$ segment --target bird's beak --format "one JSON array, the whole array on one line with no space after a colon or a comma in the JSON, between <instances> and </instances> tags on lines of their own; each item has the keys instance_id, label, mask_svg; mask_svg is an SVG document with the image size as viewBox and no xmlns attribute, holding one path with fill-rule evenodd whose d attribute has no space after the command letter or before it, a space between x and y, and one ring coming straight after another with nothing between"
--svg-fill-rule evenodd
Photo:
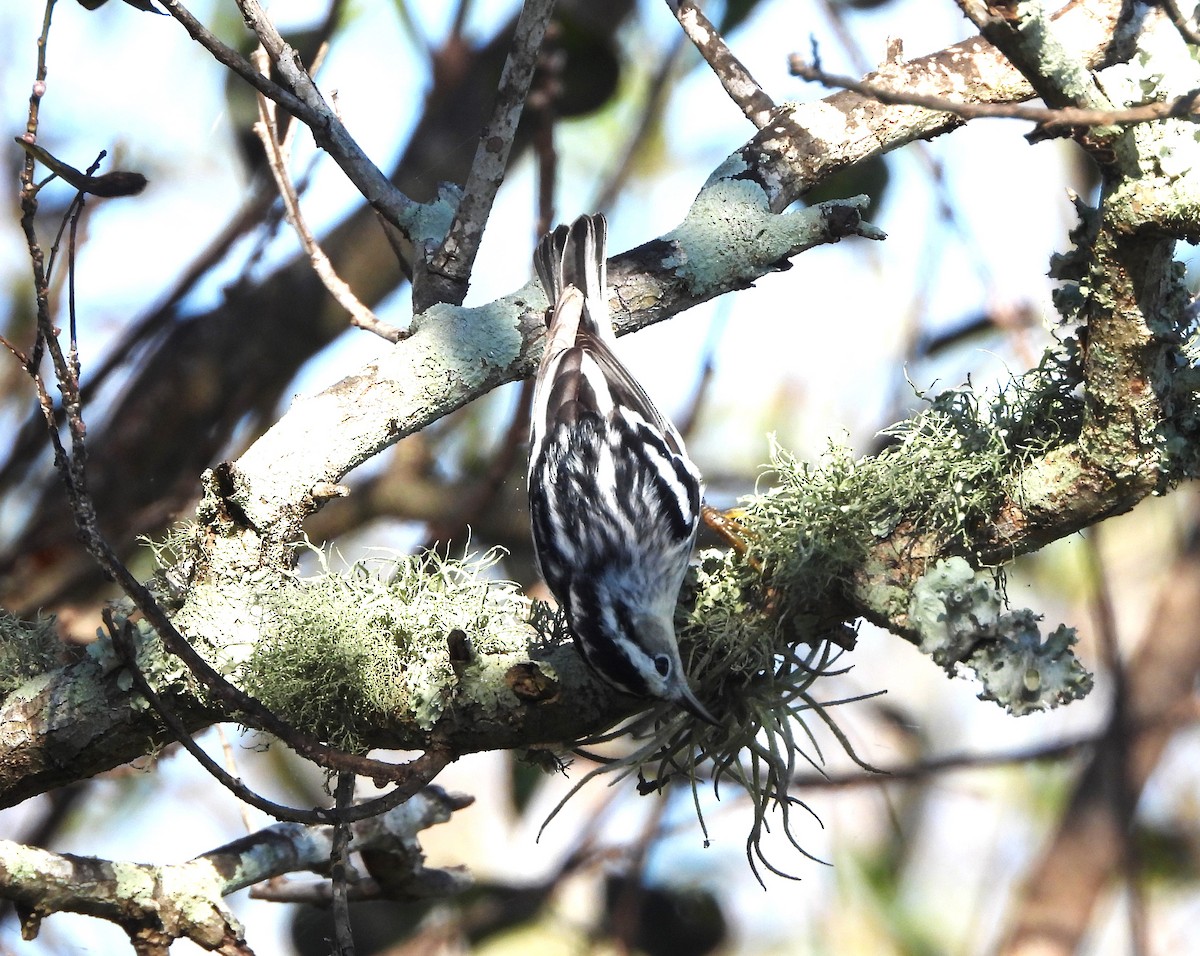
<instances>
[{"instance_id":1,"label":"bird's beak","mask_svg":"<svg viewBox=\"0 0 1200 956\"><path fill-rule=\"evenodd\" d=\"M685 681L681 687L677 701L681 706L694 716L701 720L714 726L722 726L701 703L691 690Z\"/></svg>"}]
</instances>

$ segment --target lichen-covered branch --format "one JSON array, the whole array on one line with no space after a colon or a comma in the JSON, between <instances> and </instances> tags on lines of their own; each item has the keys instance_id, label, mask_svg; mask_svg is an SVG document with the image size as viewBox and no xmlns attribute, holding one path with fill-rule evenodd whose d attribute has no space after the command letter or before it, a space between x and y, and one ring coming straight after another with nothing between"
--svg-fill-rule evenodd
<instances>
[{"instance_id":1,"label":"lichen-covered branch","mask_svg":"<svg viewBox=\"0 0 1200 956\"><path fill-rule=\"evenodd\" d=\"M959 0L959 5L984 36L1014 64L1048 106L1106 110L1113 106L1098 85L1086 62L1064 42L1050 14L1039 0L1020 0L992 8L983 0Z\"/></svg>"},{"instance_id":2,"label":"lichen-covered branch","mask_svg":"<svg viewBox=\"0 0 1200 956\"><path fill-rule=\"evenodd\" d=\"M1139 501L1197 473L1198 384L1182 265L1173 259L1176 240L1200 235L1200 176L1192 167L1170 160L1194 147L1192 123L1171 119L1129 127L1102 141L1090 136L1083 140L1101 162L1104 183L1098 210L1077 203L1081 223L1073 235L1077 247L1056 259L1051 274L1064 282L1055 299L1069 332L1072 370L1063 387L1083 386L1077 414L1050 413L1045 418L1063 431L1058 440L1020 462L1003 481L1003 493L988 516L972 530L961 553L978 565L997 565L1112 515L1127 511ZM895 557L879 554L864 567L853 591L866 616L927 646L930 621L921 624L919 589L926 573L955 550L941 537L918 525L902 527L887 545ZM1099 73L1098 84L1117 108L1141 104L1150 85L1140 73L1153 58L1155 96L1164 100L1200 86L1200 71L1166 17L1147 17L1131 62ZM1057 668L1063 648L1053 639L1045 645L1046 664ZM961 596L974 585L964 579L954 590ZM1020 677L1020 653L1008 669ZM1063 84L1076 92L1080 81ZM1096 105L1085 92L1082 101Z\"/></svg>"},{"instance_id":3,"label":"lichen-covered branch","mask_svg":"<svg viewBox=\"0 0 1200 956\"><path fill-rule=\"evenodd\" d=\"M959 127L964 121L946 112L917 106L881 103L870 96L845 90L813 103L796 104L782 111L734 155L747 167L743 177L762 185L773 210L783 210L831 172L919 139L930 139ZM863 79L872 85L892 86L966 102L1019 102L1035 95L1031 85L1000 51L979 36L911 61L889 63ZM1054 21L1056 30L1081 64L1098 69L1111 53L1112 41L1124 5L1118 0L1097 0L1086 4L1067 4Z\"/></svg>"},{"instance_id":4,"label":"lichen-covered branch","mask_svg":"<svg viewBox=\"0 0 1200 956\"><path fill-rule=\"evenodd\" d=\"M921 137L952 128L958 121L941 113L913 107L883 105L853 94L839 94L820 102L789 109L717 169L700 192L684 224L673 233L614 258L608 270L618 304L617 331L624 332L661 320L723 292L742 288L802 248L856 234L876 236L845 203L826 206L812 218L798 212L777 221L772 216L834 169ZM496 302L470 310L437 305L414 319L414 335L390 354L318 396L302 400L278 424L209 487L243 511L251 526L269 537L287 537L316 505L311 489L329 483L391 443L499 385L532 372L541 336L541 296L533 283ZM890 67L897 79L913 86L949 90L965 86L968 100L1014 100L1030 97L1032 89L1004 57L978 39L911 63ZM1086 62L1095 62L1104 50L1119 4L1107 3L1083 13L1067 12L1059 21Z\"/></svg>"},{"instance_id":5,"label":"lichen-covered branch","mask_svg":"<svg viewBox=\"0 0 1200 956\"><path fill-rule=\"evenodd\" d=\"M534 281L489 305L469 308L440 304L413 319L412 334L388 354L319 394L298 399L287 413L236 462L220 466L206 480L212 500L269 542L293 539L303 518L320 504L312 489L338 481L346 472L401 439L496 387L533 372L544 337L544 295ZM861 219L865 198L832 202L782 216L772 213L761 190L753 183L740 181L736 162L716 172L699 194L683 224L670 234L613 258L608 269L621 332L665 319L676 312L730 290L742 288L805 249L857 235L878 240L883 233Z\"/></svg>"},{"instance_id":6,"label":"lichen-covered branch","mask_svg":"<svg viewBox=\"0 0 1200 956\"><path fill-rule=\"evenodd\" d=\"M761 128L769 122L776 107L772 99L762 88L742 63L732 52L719 32L692 0L667 0L667 4L678 21L685 34L704 58L718 78L729 96L756 127Z\"/></svg>"},{"instance_id":7,"label":"lichen-covered branch","mask_svg":"<svg viewBox=\"0 0 1200 956\"><path fill-rule=\"evenodd\" d=\"M42 920L56 912L80 913L112 921L124 929L140 952L164 952L173 939L188 938L203 948L226 953L249 952L241 926L222 898L247 886L291 872L328 870L334 828L280 823L181 864L149 865L60 854L0 839L0 897L14 901L23 910L23 938L35 939ZM352 848L386 858L389 880L379 894L394 899L454 893L469 885L469 878L463 871L426 869L417 839L418 831L449 819L452 812L469 804L472 798L429 787L389 813L353 825Z\"/></svg>"}]
</instances>

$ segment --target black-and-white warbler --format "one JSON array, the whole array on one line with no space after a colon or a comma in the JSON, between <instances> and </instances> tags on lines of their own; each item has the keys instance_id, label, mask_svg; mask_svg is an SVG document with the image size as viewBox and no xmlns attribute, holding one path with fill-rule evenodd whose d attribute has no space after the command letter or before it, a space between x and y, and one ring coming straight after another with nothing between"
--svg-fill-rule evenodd
<instances>
[{"instance_id":1,"label":"black-and-white warbler","mask_svg":"<svg viewBox=\"0 0 1200 956\"><path fill-rule=\"evenodd\" d=\"M563 224L540 240L534 265L551 306L545 351L537 375L532 411L529 469L529 497L535 550L543 577L564 610L582 656L601 678L630 695L674 700L702 720L717 723L691 691L681 664L673 620L678 594L692 551L700 517L701 478L676 431L613 352L616 341L609 313L606 282L606 219L596 215L579 217L569 228Z\"/></svg>"}]
</instances>

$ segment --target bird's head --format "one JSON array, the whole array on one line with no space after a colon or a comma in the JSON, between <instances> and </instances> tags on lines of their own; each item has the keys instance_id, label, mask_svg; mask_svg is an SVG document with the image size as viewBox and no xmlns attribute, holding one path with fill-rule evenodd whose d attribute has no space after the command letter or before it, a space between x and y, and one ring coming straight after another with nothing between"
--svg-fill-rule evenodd
<instances>
[{"instance_id":1,"label":"bird's head","mask_svg":"<svg viewBox=\"0 0 1200 956\"><path fill-rule=\"evenodd\" d=\"M714 725L720 724L700 702L690 688L679 654L673 623L663 615L655 614L635 615L632 622L635 631L634 640L638 650L633 662L649 689L647 695L674 701L698 718Z\"/></svg>"}]
</instances>

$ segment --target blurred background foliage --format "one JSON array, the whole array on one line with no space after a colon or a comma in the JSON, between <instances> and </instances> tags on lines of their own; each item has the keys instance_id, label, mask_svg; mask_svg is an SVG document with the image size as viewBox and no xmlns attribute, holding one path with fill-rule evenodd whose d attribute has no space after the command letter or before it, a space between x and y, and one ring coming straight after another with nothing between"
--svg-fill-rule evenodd
<instances>
[{"instance_id":1,"label":"blurred background foliage","mask_svg":"<svg viewBox=\"0 0 1200 956\"><path fill-rule=\"evenodd\" d=\"M424 838L434 864L466 863L480 886L462 900L357 907L360 953L475 952L814 953L930 954L992 952L1025 905L1021 890L1078 823L1081 781L1131 660L1153 641L1168 597L1196 582L1179 568L1194 520L1194 492L1188 488L1018 562L1007 585L1016 602L1081 628L1081 655L1097 672L1097 691L1081 705L1017 720L976 701L969 682L951 682L912 648L864 625L849 673L829 680L828 700L886 689L886 696L838 709L857 752L874 765L906 771L864 782L831 756L828 780L806 776L803 797L822 817L806 827L807 849L832 867L792 855L797 882L754 883L742 852L748 808L737 796L706 805L709 840L698 832L689 792L638 798L629 787L590 786L536 839L540 824L571 782L513 754L473 755L450 768L439 782L475 794L479 802ZM348 323L317 282L283 216L249 125L255 101L168 18L148 16L128 3L57 5L38 142L80 169L106 148L106 166L144 171L151 184L139 198L90 203L80 228L76 281L95 491L106 530L138 568L151 564L139 541L190 515L203 468L240 453L297 394L331 384L389 346ZM984 391L1036 363L1055 323L1045 271L1074 221L1067 190L1094 196L1096 177L1069 142L1026 143L1022 123L989 120L846 171L811 199L867 193L887 243L846 242L805 253L790 270L622 341L631 365L687 434L714 504L728 506L753 488L772 434L801 457L818 454L830 436L865 452L919 404L915 391L970 383ZM528 281L545 180L533 143L553 116L553 218L604 210L618 252L672 229L711 170L753 132L679 31L662 2L561 0L537 90L550 106L527 117L477 265L467 304L485 302ZM308 63L329 42L318 80L365 149L408 195L425 200L441 181L464 181L517 13L512 1L307 0L272 10ZM524 511L524 389L503 388L396 446L349 477L353 493L312 517L307 533L352 560L373 548L508 549L503 574L538 590ZM1186 721L1148 768L1130 839L1115 848L1097 889L1066 888L1089 913L1080 953L1186 952L1197 906L1197 734ZM0 813L6 835L59 850L146 861L183 859L238 836L243 826L232 798L171 749L143 763ZM79 548L25 376L11 360L0 367L0 605L22 615L53 611L66 644L91 640L110 589ZM825 95L787 75L787 55L817 43L827 70L861 74L882 58L887 36L901 36L913 57L970 35L954 4L911 0L745 0L705 5L737 53L777 101ZM387 321L402 328L410 317L409 285L382 225L301 131L292 164L306 214L342 277ZM0 102L8 131L23 131L42 9L30 2L0 8ZM8 214L0 224L0 329L15 342L31 341L33 298L17 218L16 175L23 153L6 150ZM322 910L235 899L260 953L327 953L328 917ZM321 802L319 775L229 727L241 772L298 804ZM116 952L118 932L82 918L54 916L34 944L20 944L11 909L0 923L0 949L22 952ZM248 38L232 3L196 1L193 11L232 45ZM50 237L73 193L56 183L42 191L39 230Z\"/></svg>"}]
</instances>

